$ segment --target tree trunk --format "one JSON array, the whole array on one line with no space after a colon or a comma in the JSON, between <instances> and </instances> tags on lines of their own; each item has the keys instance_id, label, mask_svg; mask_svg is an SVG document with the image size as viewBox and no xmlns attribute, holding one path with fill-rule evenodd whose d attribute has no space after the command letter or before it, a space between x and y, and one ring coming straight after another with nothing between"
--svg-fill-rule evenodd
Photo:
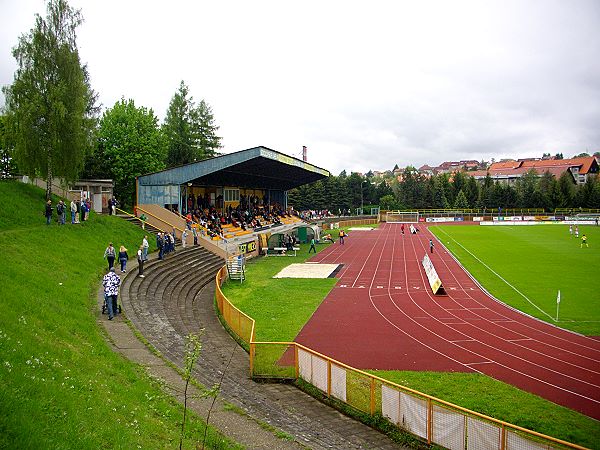
<instances>
[{"instance_id":1,"label":"tree trunk","mask_svg":"<svg viewBox=\"0 0 600 450\"><path fill-rule=\"evenodd\" d=\"M51 200L52 188L53 173L52 172L52 158L50 154L48 156L48 168L46 192L46 200Z\"/></svg>"}]
</instances>

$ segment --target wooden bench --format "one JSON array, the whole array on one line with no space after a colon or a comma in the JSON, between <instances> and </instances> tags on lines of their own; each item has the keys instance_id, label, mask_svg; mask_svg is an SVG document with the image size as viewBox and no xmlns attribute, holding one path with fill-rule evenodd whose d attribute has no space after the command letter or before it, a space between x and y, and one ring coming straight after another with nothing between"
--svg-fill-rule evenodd
<instances>
[{"instance_id":1,"label":"wooden bench","mask_svg":"<svg viewBox=\"0 0 600 450\"><path fill-rule=\"evenodd\" d=\"M273 247L275 248L270 248L264 249L265 256L273 255L276 256L297 256L297 251L301 250L300 249L299 247L292 247L293 253L293 255L289 254L286 254L287 248L285 247Z\"/></svg>"}]
</instances>

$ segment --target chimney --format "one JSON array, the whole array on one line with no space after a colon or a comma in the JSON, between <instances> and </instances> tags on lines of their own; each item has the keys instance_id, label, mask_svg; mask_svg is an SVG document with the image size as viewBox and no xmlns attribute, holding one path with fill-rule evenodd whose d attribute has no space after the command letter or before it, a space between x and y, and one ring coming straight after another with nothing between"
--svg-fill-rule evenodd
<instances>
[{"instance_id":1,"label":"chimney","mask_svg":"<svg viewBox=\"0 0 600 450\"><path fill-rule=\"evenodd\" d=\"M302 147L303 151L302 149L303 161L306 162L307 162L307 147L305 146Z\"/></svg>"}]
</instances>

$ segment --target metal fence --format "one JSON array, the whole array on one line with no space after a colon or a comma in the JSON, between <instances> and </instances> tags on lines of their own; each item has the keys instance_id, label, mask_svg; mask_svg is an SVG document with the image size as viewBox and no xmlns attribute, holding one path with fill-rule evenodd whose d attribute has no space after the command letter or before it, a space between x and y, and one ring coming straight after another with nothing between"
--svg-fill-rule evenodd
<instances>
[{"instance_id":1,"label":"metal fence","mask_svg":"<svg viewBox=\"0 0 600 450\"><path fill-rule=\"evenodd\" d=\"M255 377L301 379L322 391L326 395L344 403L355 410L370 415L380 415L399 428L416 436L430 444L439 445L452 450L532 450L572 448L579 449L583 447L513 425L461 407L418 391L405 387L352 367L295 342L255 342L255 321L236 308L221 291L221 286L226 277L226 267L218 272L216 279L216 297L219 311L233 332L249 345L250 361L250 376Z\"/></svg>"}]
</instances>

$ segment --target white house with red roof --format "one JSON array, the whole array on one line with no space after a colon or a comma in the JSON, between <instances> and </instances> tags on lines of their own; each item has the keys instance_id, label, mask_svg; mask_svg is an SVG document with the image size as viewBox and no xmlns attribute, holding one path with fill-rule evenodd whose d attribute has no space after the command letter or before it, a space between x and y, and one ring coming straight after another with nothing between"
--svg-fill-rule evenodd
<instances>
[{"instance_id":1,"label":"white house with red roof","mask_svg":"<svg viewBox=\"0 0 600 450\"><path fill-rule=\"evenodd\" d=\"M599 166L597 161L593 156L567 159L539 159L511 160L494 163L489 167L487 171L477 171L467 173L477 180L482 180L489 174L492 179L509 184L513 184L525 174L533 170L538 176L542 176L545 172L549 172L558 179L563 173L568 172L573 178L574 183L579 184L585 184L591 175L599 173Z\"/></svg>"}]
</instances>

